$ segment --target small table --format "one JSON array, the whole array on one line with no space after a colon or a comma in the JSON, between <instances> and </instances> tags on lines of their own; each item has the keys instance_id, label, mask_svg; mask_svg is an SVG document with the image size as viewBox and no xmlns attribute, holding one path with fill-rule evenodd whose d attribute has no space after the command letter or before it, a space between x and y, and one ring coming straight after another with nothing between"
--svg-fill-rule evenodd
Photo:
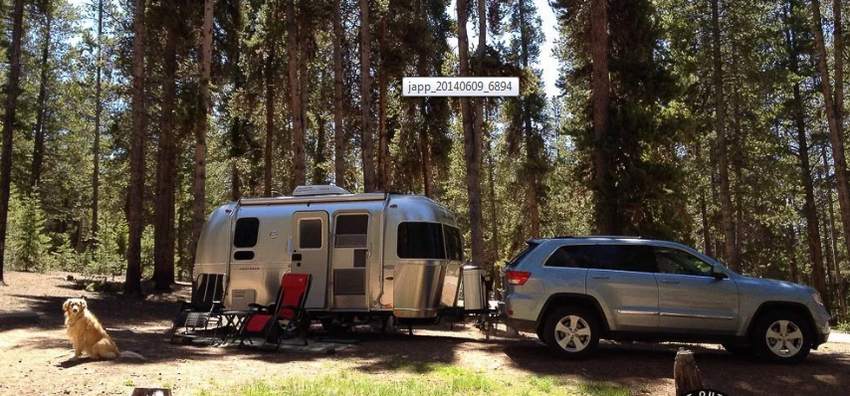
<instances>
[{"instance_id":1,"label":"small table","mask_svg":"<svg viewBox=\"0 0 850 396\"><path fill-rule=\"evenodd\" d=\"M221 336L222 341L220 345L225 345L230 338L235 338L241 330L246 318L252 314L256 313L255 311L243 310L226 310L221 312L222 322L218 329L228 328L229 330Z\"/></svg>"}]
</instances>

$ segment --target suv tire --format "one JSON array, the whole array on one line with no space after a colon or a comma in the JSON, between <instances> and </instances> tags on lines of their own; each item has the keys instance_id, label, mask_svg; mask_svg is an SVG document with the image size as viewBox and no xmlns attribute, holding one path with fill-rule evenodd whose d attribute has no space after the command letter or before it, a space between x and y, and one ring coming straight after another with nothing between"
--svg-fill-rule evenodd
<instances>
[{"instance_id":1,"label":"suv tire","mask_svg":"<svg viewBox=\"0 0 850 396\"><path fill-rule=\"evenodd\" d=\"M805 359L811 348L812 335L807 322L797 314L787 311L773 311L760 316L756 324L751 344L759 357L772 362L787 364L799 363Z\"/></svg>"},{"instance_id":2,"label":"suv tire","mask_svg":"<svg viewBox=\"0 0 850 396\"><path fill-rule=\"evenodd\" d=\"M592 355L598 346L601 331L596 314L586 309L575 307L562 307L554 310L547 316L543 329L543 339L548 346L562 357L578 359Z\"/></svg>"}]
</instances>

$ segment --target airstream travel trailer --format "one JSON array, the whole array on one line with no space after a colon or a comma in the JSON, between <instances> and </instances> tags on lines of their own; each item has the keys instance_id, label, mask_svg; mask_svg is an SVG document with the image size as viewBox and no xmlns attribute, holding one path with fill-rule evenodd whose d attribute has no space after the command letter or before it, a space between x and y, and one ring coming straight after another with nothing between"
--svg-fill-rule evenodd
<instances>
[{"instance_id":1,"label":"airstream travel trailer","mask_svg":"<svg viewBox=\"0 0 850 396\"><path fill-rule=\"evenodd\" d=\"M396 317L402 319L425 320L437 317L441 309L456 306L462 261L462 240L451 211L427 197L389 193L352 193L335 186L300 186L288 197L243 199L220 207L211 214L203 228L197 249L194 278L205 273L226 274L224 305L231 309L245 309L250 303L267 304L275 301L282 274L292 271L312 274L312 280L305 307L314 319L350 315Z\"/></svg>"}]
</instances>

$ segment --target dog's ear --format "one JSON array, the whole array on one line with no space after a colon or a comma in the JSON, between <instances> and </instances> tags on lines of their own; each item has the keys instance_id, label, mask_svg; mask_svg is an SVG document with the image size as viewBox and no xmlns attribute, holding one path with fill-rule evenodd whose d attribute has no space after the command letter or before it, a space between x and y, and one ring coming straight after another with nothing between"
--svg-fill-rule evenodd
<instances>
[{"instance_id":1,"label":"dog's ear","mask_svg":"<svg viewBox=\"0 0 850 396\"><path fill-rule=\"evenodd\" d=\"M86 296L85 295L81 295L80 299L84 300L84 301L86 300Z\"/></svg>"},{"instance_id":2,"label":"dog's ear","mask_svg":"<svg viewBox=\"0 0 850 396\"><path fill-rule=\"evenodd\" d=\"M68 311L68 308L70 303L70 299L68 300L67 300L63 303L62 307L64 311Z\"/></svg>"},{"instance_id":3,"label":"dog's ear","mask_svg":"<svg viewBox=\"0 0 850 396\"><path fill-rule=\"evenodd\" d=\"M87 301L84 299L82 299L79 304L81 309L86 309L87 307Z\"/></svg>"}]
</instances>

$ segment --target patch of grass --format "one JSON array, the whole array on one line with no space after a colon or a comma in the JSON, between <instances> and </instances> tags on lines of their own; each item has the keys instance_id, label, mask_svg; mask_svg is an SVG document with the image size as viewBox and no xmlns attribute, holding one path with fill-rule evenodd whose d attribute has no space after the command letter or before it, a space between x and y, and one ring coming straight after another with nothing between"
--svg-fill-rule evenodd
<instances>
[{"instance_id":1,"label":"patch of grass","mask_svg":"<svg viewBox=\"0 0 850 396\"><path fill-rule=\"evenodd\" d=\"M838 331L845 332L845 333L850 332L850 322L845 322L843 323L839 323L836 328L837 328Z\"/></svg>"},{"instance_id":2,"label":"patch of grass","mask_svg":"<svg viewBox=\"0 0 850 396\"><path fill-rule=\"evenodd\" d=\"M370 396L430 396L507 394L512 395L537 396L550 394L580 396L620 396L629 394L628 390L615 386L597 383L580 383L568 382L552 377L529 374L518 375L468 370L460 367L435 364L406 364L395 367L408 372L397 376L375 375L347 372L313 378L291 378L279 381L256 381L229 389L215 388L201 390L197 395L208 396L230 395L251 396L271 396L276 395L299 396L333 396L337 395Z\"/></svg>"},{"instance_id":3,"label":"patch of grass","mask_svg":"<svg viewBox=\"0 0 850 396\"><path fill-rule=\"evenodd\" d=\"M124 383L125 386L131 387L135 386L134 381L132 380L126 380Z\"/></svg>"},{"instance_id":4,"label":"patch of grass","mask_svg":"<svg viewBox=\"0 0 850 396\"><path fill-rule=\"evenodd\" d=\"M583 383L578 386L581 393L583 394L595 396L629 396L630 392L626 389L612 385L597 383Z\"/></svg>"}]
</instances>

